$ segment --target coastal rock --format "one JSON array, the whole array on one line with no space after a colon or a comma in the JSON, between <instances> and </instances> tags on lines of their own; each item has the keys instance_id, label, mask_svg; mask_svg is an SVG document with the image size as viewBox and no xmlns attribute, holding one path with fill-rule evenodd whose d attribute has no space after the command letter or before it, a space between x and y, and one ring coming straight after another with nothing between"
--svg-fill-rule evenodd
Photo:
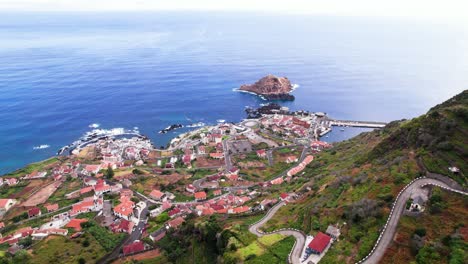
<instances>
[{"instance_id":1,"label":"coastal rock","mask_svg":"<svg viewBox=\"0 0 468 264\"><path fill-rule=\"evenodd\" d=\"M293 87L291 83L288 78L284 77L279 77L270 74L270 75L266 76L262 78L258 81L253 84L248 84L242 85L238 90L243 91L251 92L264 97L265 99L272 100L294 100L294 96L289 94L292 91Z\"/></svg>"}]
</instances>

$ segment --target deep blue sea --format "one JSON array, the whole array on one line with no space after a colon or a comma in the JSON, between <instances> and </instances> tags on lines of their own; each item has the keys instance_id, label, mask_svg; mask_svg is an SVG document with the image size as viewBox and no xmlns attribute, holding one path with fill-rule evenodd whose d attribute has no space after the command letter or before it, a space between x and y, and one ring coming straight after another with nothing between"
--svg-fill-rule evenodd
<instances>
[{"instance_id":1,"label":"deep blue sea","mask_svg":"<svg viewBox=\"0 0 468 264\"><path fill-rule=\"evenodd\" d=\"M291 108L326 112L333 118L384 121L414 117L425 112L432 106L468 88L468 39L466 29L458 25L396 19L268 15L263 14L166 12L162 13L0 13L0 175L55 154L59 148L74 141L90 129L89 124L98 123L103 128L137 128L159 145L165 145L175 134L159 135L157 131L173 123L207 122L214 123L219 119L238 121L245 117L244 106L257 106L264 102L256 96L232 91L243 83L251 83L269 73L287 77L300 86L294 93L296 101L283 103ZM344 132L336 131L329 136L328 141L340 140L359 133L360 129L349 129ZM34 150L40 144L51 145L48 149Z\"/></svg>"}]
</instances>

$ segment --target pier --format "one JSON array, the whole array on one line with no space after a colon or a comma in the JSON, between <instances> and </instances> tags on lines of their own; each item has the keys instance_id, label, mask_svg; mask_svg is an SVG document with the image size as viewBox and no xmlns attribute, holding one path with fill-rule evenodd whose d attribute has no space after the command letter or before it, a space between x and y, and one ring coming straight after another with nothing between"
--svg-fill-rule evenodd
<instances>
[{"instance_id":1,"label":"pier","mask_svg":"<svg viewBox=\"0 0 468 264\"><path fill-rule=\"evenodd\" d=\"M368 121L341 120L331 119L325 116L323 117L319 117L315 123L311 125L310 132L311 138L315 140L319 140L319 139L327 134L332 131L332 126L339 127L349 127L372 128L383 128L388 124L384 122Z\"/></svg>"},{"instance_id":2,"label":"pier","mask_svg":"<svg viewBox=\"0 0 468 264\"><path fill-rule=\"evenodd\" d=\"M365 121L361 121L343 120L336 120L330 119L329 121L329 125L332 126L345 126L352 127L371 128L382 128L386 126L388 124L384 122Z\"/></svg>"}]
</instances>

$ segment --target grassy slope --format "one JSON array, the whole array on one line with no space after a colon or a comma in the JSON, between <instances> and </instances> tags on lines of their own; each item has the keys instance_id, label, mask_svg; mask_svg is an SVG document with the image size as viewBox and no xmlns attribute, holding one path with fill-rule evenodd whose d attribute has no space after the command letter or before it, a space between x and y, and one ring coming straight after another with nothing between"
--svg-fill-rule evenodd
<instances>
[{"instance_id":1,"label":"grassy slope","mask_svg":"<svg viewBox=\"0 0 468 264\"><path fill-rule=\"evenodd\" d=\"M465 225L468 214L468 198L463 196L439 190L436 191L441 194L445 209L441 212L436 214L425 214L418 218L407 216L402 217L397 230L396 240L387 251L381 263L389 263L402 264L417 261L417 263L428 263L429 260L432 263L464 263L460 260L468 259L468 243L460 239L457 231L459 227ZM419 250L418 254L414 243L412 237L417 229L423 229L427 231L423 237L425 250ZM430 257L430 259L424 258L424 252L432 248L437 248L436 254ZM465 249L459 252L462 256L457 256L457 247Z\"/></svg>"},{"instance_id":2,"label":"grassy slope","mask_svg":"<svg viewBox=\"0 0 468 264\"><path fill-rule=\"evenodd\" d=\"M425 167L434 172L448 174L447 165L455 165L463 171L461 175L448 175L466 187L466 164L467 156L468 112L467 91L432 109L427 114L409 121L394 122L381 131L376 131L362 134L350 140L339 143L331 150L320 154L305 172L310 181L306 186L312 187L302 200L284 207L265 225L264 229L273 230L282 227L295 227L313 235L318 231L324 231L329 224L342 224L342 239L334 245L322 261L324 263L336 263L336 261L351 263L360 259L368 253L377 238L379 230L387 218L391 204L399 190L412 179L423 174L423 169L418 166L418 160L422 159Z\"/></svg>"},{"instance_id":3,"label":"grassy slope","mask_svg":"<svg viewBox=\"0 0 468 264\"><path fill-rule=\"evenodd\" d=\"M33 247L32 254L32 263L78 263L78 259L81 258L85 259L86 263L94 263L105 254L105 250L101 246L94 238L91 234L86 234L81 237L76 239L71 239L60 236L55 236L40 242ZM90 245L84 248L83 243L86 239Z\"/></svg>"}]
</instances>

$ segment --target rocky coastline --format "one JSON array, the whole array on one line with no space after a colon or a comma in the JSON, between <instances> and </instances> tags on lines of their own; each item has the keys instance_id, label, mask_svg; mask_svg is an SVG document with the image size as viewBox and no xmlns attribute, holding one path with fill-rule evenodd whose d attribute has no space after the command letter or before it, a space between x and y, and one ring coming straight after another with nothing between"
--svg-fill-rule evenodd
<instances>
[{"instance_id":1,"label":"rocky coastline","mask_svg":"<svg viewBox=\"0 0 468 264\"><path fill-rule=\"evenodd\" d=\"M290 101L296 99L289 93L293 90L293 86L290 81L287 77L279 77L270 74L262 78L253 84L245 84L240 87L239 91L249 92L260 96L266 100L286 100Z\"/></svg>"}]
</instances>

